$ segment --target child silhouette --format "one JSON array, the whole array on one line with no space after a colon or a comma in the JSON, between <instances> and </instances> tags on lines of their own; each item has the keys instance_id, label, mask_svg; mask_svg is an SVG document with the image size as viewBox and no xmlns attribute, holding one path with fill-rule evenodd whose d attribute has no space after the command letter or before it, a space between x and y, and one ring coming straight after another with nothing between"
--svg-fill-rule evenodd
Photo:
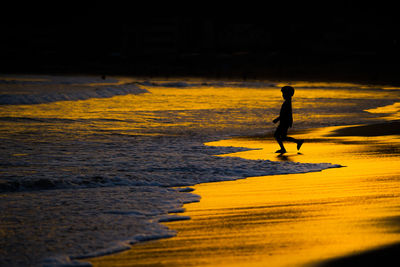
<instances>
[{"instance_id":1,"label":"child silhouette","mask_svg":"<svg viewBox=\"0 0 400 267\"><path fill-rule=\"evenodd\" d=\"M282 141L288 141L293 142L297 144L297 150L299 150L303 144L304 140L298 140L292 137L287 136L288 128L292 127L293 122L292 111L292 103L291 101L294 94L294 88L290 86L285 86L281 88L282 95L285 100L281 108L279 117L273 120L273 124L274 123L280 122L274 134L274 136L278 143L281 149L276 151L276 153L282 153L280 154L287 153Z\"/></svg>"}]
</instances>

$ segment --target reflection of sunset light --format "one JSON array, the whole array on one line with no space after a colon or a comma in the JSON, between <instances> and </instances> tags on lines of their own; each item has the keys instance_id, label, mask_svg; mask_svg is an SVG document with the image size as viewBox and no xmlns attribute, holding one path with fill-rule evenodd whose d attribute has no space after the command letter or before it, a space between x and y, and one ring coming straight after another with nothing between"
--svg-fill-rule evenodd
<instances>
[{"instance_id":1,"label":"reflection of sunset light","mask_svg":"<svg viewBox=\"0 0 400 267\"><path fill-rule=\"evenodd\" d=\"M172 266L190 264L198 266L296 266L357 252L396 242L400 239L396 226L384 221L397 215L400 195L398 177L399 158L390 154L390 147L400 145L399 136L372 137L345 137L325 136L342 127L330 127L317 130L307 134L295 135L296 138L303 138L307 140L301 150L301 154L296 153L295 145L288 145L289 152L286 159L279 158L274 152L278 145L271 139L238 138L206 143L211 146L224 146L245 147L255 149L221 156L231 156L257 160L292 160L298 162L332 162L345 166L313 173L281 175L249 178L242 180L194 185L195 193L202 197L200 202L185 205L185 215L192 217L190 221L167 223L168 227L178 231L178 235L173 238L135 245L131 250L118 254L92 260L93 266L105 266L117 259L119 263L154 264L161 261Z\"/></svg>"},{"instance_id":2,"label":"reflection of sunset light","mask_svg":"<svg viewBox=\"0 0 400 267\"><path fill-rule=\"evenodd\" d=\"M400 119L400 103L394 103L394 104L382 107L379 107L374 109L370 109L366 110L367 112L379 114L389 114L383 118L390 120L395 120Z\"/></svg>"},{"instance_id":3,"label":"reflection of sunset light","mask_svg":"<svg viewBox=\"0 0 400 267\"><path fill-rule=\"evenodd\" d=\"M60 119L73 120L75 123L64 123L61 128L53 129L51 131L84 131L88 133L96 130L109 131L118 131L130 134L143 133L142 129L161 128L165 129L180 128L184 129L197 127L215 129L251 125L255 127L264 128L268 125L273 127L269 120L274 116L271 112L278 112L282 99L279 89L275 87L255 88L225 87L224 88L203 86L182 89L176 88L152 87L142 86L150 92L142 95L132 95L116 96L112 98L92 99L76 101L64 101L44 104L30 105L14 105L0 106L0 117L37 118L40 125L40 119ZM323 119L336 120L350 116L349 114L334 112L337 105L352 107L357 103L341 101L343 99L355 99L359 98L370 99L378 98L385 99L393 96L391 91L369 91L351 90L344 88L326 90L322 89L304 89L298 88L296 92L293 101L295 121L306 121L310 119ZM21 132L26 125L22 122L19 129L18 123L13 122L13 130ZM329 112L313 113L311 111L319 108L324 108ZM309 109L311 112L295 112L302 109ZM169 116L174 117L174 124L170 121ZM8 123L4 121L3 126L8 129ZM269 109L269 113L265 113L264 109ZM329 101L320 101L324 99L329 99ZM43 125L51 126L43 122ZM276 111L270 110L275 107Z\"/></svg>"},{"instance_id":4,"label":"reflection of sunset light","mask_svg":"<svg viewBox=\"0 0 400 267\"><path fill-rule=\"evenodd\" d=\"M106 263L116 257L127 257L127 266L144 260L144 264L153 263L146 255L159 255L153 261L171 261L186 258L196 265L206 265L215 259L218 266L238 264L242 266L244 261L253 260L262 266L291 265L346 254L399 240L399 236L388 226L382 227L384 219L396 215L395 209L399 207L398 158L393 156L400 141L398 136L339 137L328 134L341 127L319 128L310 132L296 132L295 137L307 140L298 155L294 144L287 144L288 154L280 157L273 153L279 146L268 135L276 126L270 121L276 116L283 101L279 87L289 83L260 87L208 86L201 84L181 88L159 84L137 83L138 87L146 89L146 93L76 101L63 101L32 105L0 105L0 115L3 119L0 128L0 137L11 139L19 134L28 142L38 142L52 140L78 140L89 136L100 143L102 138L111 139L114 133L118 135L190 135L199 131L210 140L208 132L226 133L230 136L245 135L250 128L253 134L260 132L261 138L237 138L205 143L210 146L246 147L252 149L227 155L218 155L260 160L339 164L346 167L311 173L255 177L233 182L214 183L195 185L195 192L203 198L200 202L186 205L187 215L193 219L188 222L171 222L166 224L179 233L176 237L151 243L144 243L127 252L93 260L94 265ZM400 107L398 103L380 108L363 110L376 101L384 106L400 96L397 91L385 90L374 90L347 83L318 83L296 82L291 84L296 90L293 100L295 127L300 123L301 129L308 128L310 122L313 127L320 127L318 123L330 125L339 125L357 116L357 123L366 118L376 117L380 114L394 114L392 118L398 117ZM33 155L10 150L9 157L22 160ZM112 85L117 83L105 80L104 83L94 83L89 85ZM120 86L133 80L118 80Z\"/></svg>"}]
</instances>

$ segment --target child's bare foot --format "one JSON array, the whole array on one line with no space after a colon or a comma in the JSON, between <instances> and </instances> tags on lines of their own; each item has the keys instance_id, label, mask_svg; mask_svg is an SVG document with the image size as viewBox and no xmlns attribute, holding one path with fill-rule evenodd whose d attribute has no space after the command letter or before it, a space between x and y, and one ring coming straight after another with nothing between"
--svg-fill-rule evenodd
<instances>
[{"instance_id":1,"label":"child's bare foot","mask_svg":"<svg viewBox=\"0 0 400 267\"><path fill-rule=\"evenodd\" d=\"M297 150L300 150L301 147L304 142L304 140L299 140L297 143Z\"/></svg>"},{"instance_id":2,"label":"child's bare foot","mask_svg":"<svg viewBox=\"0 0 400 267\"><path fill-rule=\"evenodd\" d=\"M285 149L282 149L278 150L274 153L280 153L281 154L286 153L286 150Z\"/></svg>"}]
</instances>

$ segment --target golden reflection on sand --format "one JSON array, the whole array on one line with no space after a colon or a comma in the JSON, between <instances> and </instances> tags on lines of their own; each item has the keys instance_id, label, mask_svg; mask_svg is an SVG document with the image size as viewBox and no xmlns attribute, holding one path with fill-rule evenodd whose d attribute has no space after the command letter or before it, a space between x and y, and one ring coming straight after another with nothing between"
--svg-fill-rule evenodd
<instances>
[{"instance_id":1,"label":"golden reflection on sand","mask_svg":"<svg viewBox=\"0 0 400 267\"><path fill-rule=\"evenodd\" d=\"M237 146L258 149L221 156L236 156L255 160L259 159L275 161L284 160L307 163L328 162L341 165L346 167L325 170L320 172L247 178L242 180L202 184L194 186L194 192L202 197L201 202L184 205L187 211L183 214L192 217L189 221L165 223L168 227L177 230L177 237L135 245L131 250L118 254L92 259L93 266L145 266L149 265L166 266L299 266L316 263L332 258L350 254L400 241L400 227L390 221L398 215L400 208L400 178L398 149L400 142L399 136L351 137L332 136L331 132L339 127L330 127L296 135L295 138L305 138L306 142L298 155L294 145L286 145L289 152L285 159L272 152L277 149L277 144L269 138L240 138L207 143L216 146Z\"/></svg>"},{"instance_id":2,"label":"golden reflection on sand","mask_svg":"<svg viewBox=\"0 0 400 267\"><path fill-rule=\"evenodd\" d=\"M399 120L400 118L400 103L394 103L394 104L382 107L375 108L366 110L367 112L379 114L388 114L386 117L385 115L385 119L390 120Z\"/></svg>"}]
</instances>

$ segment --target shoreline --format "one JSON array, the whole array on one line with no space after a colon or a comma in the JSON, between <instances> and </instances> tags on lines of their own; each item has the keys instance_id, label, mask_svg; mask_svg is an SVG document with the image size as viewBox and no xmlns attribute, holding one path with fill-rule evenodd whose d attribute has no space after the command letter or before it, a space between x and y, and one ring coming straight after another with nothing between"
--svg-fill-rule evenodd
<instances>
[{"instance_id":1,"label":"shoreline","mask_svg":"<svg viewBox=\"0 0 400 267\"><path fill-rule=\"evenodd\" d=\"M304 154L291 153L287 156L279 158L274 153L266 153L277 145L268 138L240 138L213 142L205 145L238 146L258 149L220 156L237 156L249 159L262 159L305 162L326 162L325 159L343 160L344 162L330 162L334 164L344 164L345 168L323 170L322 172L298 174L289 174L249 178L233 181L201 184L193 186L195 194L202 196L200 203L185 204L186 211L180 215L190 216L191 220L180 222L171 222L164 224L178 233L175 237L137 244L125 252L97 258L87 259L95 266L143 264L152 264L185 266L196 265L210 265L217 264L231 266L250 263L255 266L265 264L272 266L282 266L284 262L295 265L332 263L344 256L360 253L398 242L400 238L399 234L389 235L379 233L381 225L377 226L375 221L369 226L359 229L360 233L355 235L363 242L355 241L340 246L329 244L333 238L319 237L332 249L322 252L313 247L306 255L297 255L298 244L290 250L276 248L273 242L260 241L250 226L265 227L287 220L282 226L286 230L305 224L307 231L319 233L324 230L314 226L311 218L311 226L301 214L307 214L314 218L319 218L320 214L311 207L324 210L326 205L336 210L335 203L350 201L353 205L368 209L351 198L367 199L368 204L376 202L380 205L387 200L387 193L377 192L373 186L365 192L357 184L349 183L348 178L353 176L363 182L373 178L378 178L378 173L385 175L390 182L389 188L396 183L392 178L399 175L392 162L400 162L399 150L393 148L393 144L400 144L399 137L389 137L382 134L378 135L370 130L378 127L381 131L392 129L378 124L374 125L348 126L321 128L296 136L308 140L304 147ZM347 239L350 234L347 228L354 220L350 212L341 215L344 221L339 223L337 227L343 227L342 232L337 238ZM267 228L268 238L278 231L290 245L292 241L285 231L280 232L276 229ZM375 214L359 214L364 220L378 220ZM292 188L297 188L298 202L291 203ZM372 175L368 169L379 157L381 166L374 168ZM398 192L392 192L391 201L397 205ZM374 242L365 242L364 237L366 230ZM335 220L327 220L321 219L321 223L337 225ZM325 191L327 186L332 187L327 197L317 190ZM398 213L390 210L383 217L394 216ZM295 182L300 178L308 183L306 189L304 184ZM311 198L301 190L308 192L315 192ZM234 237L227 227L231 230L239 229ZM259 194L262 190L260 199L254 199L254 194ZM302 242L308 243L307 238L302 238ZM266 247L270 247L269 252L262 249ZM400 134L398 130L389 134ZM327 147L336 151L325 151ZM222 252L216 256L214 250ZM347 186L354 187L350 192ZM277 197L281 199L275 204ZM271 196L266 197L265 191ZM289 185L282 187L285 182ZM335 235L334 231L328 234Z\"/></svg>"},{"instance_id":2,"label":"shoreline","mask_svg":"<svg viewBox=\"0 0 400 267\"><path fill-rule=\"evenodd\" d=\"M322 74L318 72L318 68L311 70L307 76L303 73L296 75L296 71L290 74L288 73L275 73L270 70L260 71L259 75L254 75L244 76L239 73L234 73L223 75L219 75L203 73L178 73L165 74L155 73L136 73L131 71L99 70L89 68L85 70L64 70L66 69L57 70L53 69L49 70L46 69L41 71L34 70L18 71L6 71L0 73L3 75L42 75L65 76L87 76L124 77L136 79L205 79L209 79L218 81L222 81L226 80L231 81L241 81L245 82L260 81L268 81L277 82L288 81L286 82L303 81L323 82L332 83L352 83L364 85L387 86L400 86L400 81L395 74L388 76L390 77L372 78L364 73L359 73L353 76L348 77L342 73L333 74L329 73Z\"/></svg>"}]
</instances>

